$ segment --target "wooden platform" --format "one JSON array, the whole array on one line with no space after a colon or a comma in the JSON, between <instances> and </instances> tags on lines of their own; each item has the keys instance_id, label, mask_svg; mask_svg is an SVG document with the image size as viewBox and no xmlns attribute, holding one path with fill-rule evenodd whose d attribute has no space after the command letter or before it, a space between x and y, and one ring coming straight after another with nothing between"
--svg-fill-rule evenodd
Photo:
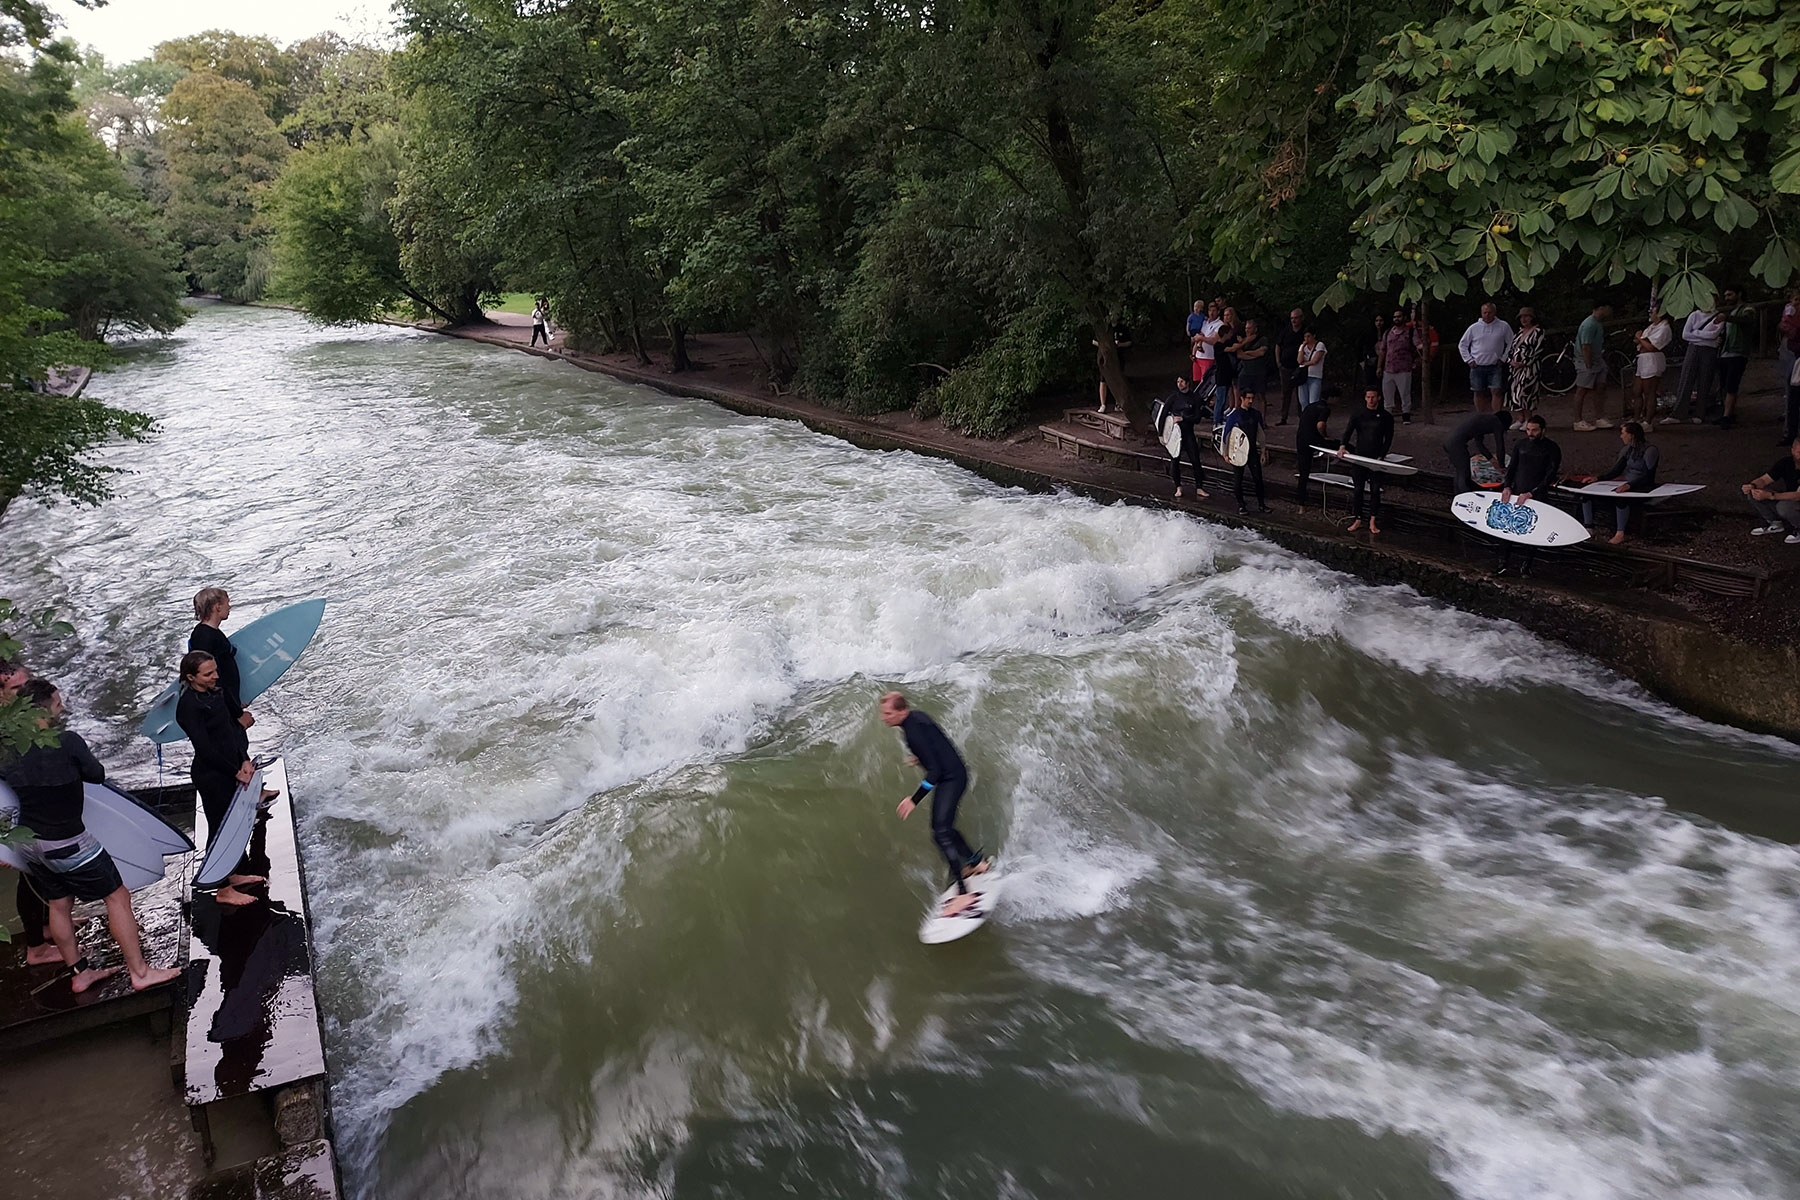
<instances>
[{"instance_id":1,"label":"wooden platform","mask_svg":"<svg viewBox=\"0 0 1800 1200\"><path fill-rule=\"evenodd\" d=\"M1101 413L1091 408L1073 408L1064 410L1065 423L1083 428L1094 430L1114 439L1123 441L1136 440L1129 420L1122 412L1112 411Z\"/></svg>"},{"instance_id":2,"label":"wooden platform","mask_svg":"<svg viewBox=\"0 0 1800 1200\"><path fill-rule=\"evenodd\" d=\"M284 762L278 759L264 767L265 785L282 793L257 823L250 844L249 859L268 884L244 890L263 897L255 904L236 908L218 904L209 892L195 892L192 903L192 934L189 946L191 998L186 1030L185 1095L189 1106L204 1106L225 1099L325 1077L325 1067L317 1006L313 988L310 935ZM195 842L204 847L208 832L203 813L196 813Z\"/></svg>"}]
</instances>

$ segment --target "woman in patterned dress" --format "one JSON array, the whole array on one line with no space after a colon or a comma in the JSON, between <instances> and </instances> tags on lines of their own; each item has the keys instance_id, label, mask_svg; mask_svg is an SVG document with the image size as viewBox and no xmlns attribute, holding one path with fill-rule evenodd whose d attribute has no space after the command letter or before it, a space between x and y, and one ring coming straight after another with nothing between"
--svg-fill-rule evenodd
<instances>
[{"instance_id":1,"label":"woman in patterned dress","mask_svg":"<svg viewBox=\"0 0 1800 1200\"><path fill-rule=\"evenodd\" d=\"M1508 350L1510 384L1508 404L1514 415L1513 431L1522 431L1525 423L1535 413L1539 400L1539 369L1544 350L1545 336L1542 327L1536 323L1534 310L1522 307L1518 315L1518 330Z\"/></svg>"}]
</instances>

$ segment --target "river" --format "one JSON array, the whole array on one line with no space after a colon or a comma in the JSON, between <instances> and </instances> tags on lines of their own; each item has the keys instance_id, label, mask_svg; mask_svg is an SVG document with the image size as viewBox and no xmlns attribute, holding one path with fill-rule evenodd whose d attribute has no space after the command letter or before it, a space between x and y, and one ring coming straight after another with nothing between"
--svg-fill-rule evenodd
<instances>
[{"instance_id":1,"label":"river","mask_svg":"<svg viewBox=\"0 0 1800 1200\"><path fill-rule=\"evenodd\" d=\"M1511 626L1338 574L1255 537L1170 513L1004 489L940 460L860 450L792 423L752 419L500 349L396 329L320 330L287 313L213 307L100 381L97 392L160 417L156 441L111 449L120 497L94 510L15 505L0 546L0 595L59 607L81 630L52 656L81 729L120 773L155 772L135 716L172 673L198 586L226 584L243 619L304 596L331 598L319 639L259 709L258 746L288 753L315 916L338 1148L355 1197L1272 1197L1699 1198L1800 1196L1800 851L1761 830L1711 820L1723 797L1800 804L1800 758L1792 747L1687 718L1596 664ZM923 814L901 824L893 806L916 783L874 701L899 686L958 739L976 775L963 827L1002 858L1008 898L989 928L953 947L921 947L915 926L939 874Z\"/></svg>"}]
</instances>

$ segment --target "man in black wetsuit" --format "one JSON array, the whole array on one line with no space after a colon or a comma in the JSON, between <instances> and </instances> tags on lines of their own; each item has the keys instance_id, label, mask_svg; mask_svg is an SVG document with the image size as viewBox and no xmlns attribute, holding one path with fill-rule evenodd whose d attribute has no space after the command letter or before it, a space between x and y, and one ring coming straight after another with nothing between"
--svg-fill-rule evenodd
<instances>
[{"instance_id":1,"label":"man in black wetsuit","mask_svg":"<svg viewBox=\"0 0 1800 1200\"><path fill-rule=\"evenodd\" d=\"M1391 448L1393 437L1393 417L1383 408L1379 389L1365 389L1363 407L1351 414L1338 455L1353 453L1366 458L1383 459ZM1352 534L1361 530L1365 513L1365 488L1369 496L1367 515L1370 534L1379 534L1378 522L1381 510L1381 493L1380 472L1359 464L1350 464L1353 485L1352 508L1353 520L1348 529Z\"/></svg>"},{"instance_id":2,"label":"man in black wetsuit","mask_svg":"<svg viewBox=\"0 0 1800 1200\"><path fill-rule=\"evenodd\" d=\"M922 767L925 777L917 790L896 807L900 819L906 819L928 792L931 796L932 836L949 867L949 879L959 894L947 902L941 915L954 916L974 903L977 897L967 889L965 878L988 871L991 861L969 846L954 826L958 805L968 783L967 769L956 749L934 720L921 711L910 710L903 694L891 691L882 697L879 710L884 724L899 728L912 758Z\"/></svg>"},{"instance_id":3,"label":"man in black wetsuit","mask_svg":"<svg viewBox=\"0 0 1800 1200\"><path fill-rule=\"evenodd\" d=\"M1335 385L1325 389L1320 398L1302 408L1296 433L1296 453L1299 477L1296 492L1296 502L1300 511L1304 512L1309 499L1309 489L1314 467L1318 461L1317 448L1336 449L1338 442L1326 433L1331 412L1330 401L1338 395Z\"/></svg>"},{"instance_id":4,"label":"man in black wetsuit","mask_svg":"<svg viewBox=\"0 0 1800 1200\"><path fill-rule=\"evenodd\" d=\"M1476 413L1457 425L1443 443L1443 449L1449 461L1456 495L1476 490L1470 465L1471 449L1503 469L1506 462L1506 439L1510 426L1510 413L1505 411L1490 413ZM1495 447L1490 451L1487 438L1494 437Z\"/></svg>"},{"instance_id":5,"label":"man in black wetsuit","mask_svg":"<svg viewBox=\"0 0 1800 1200\"><path fill-rule=\"evenodd\" d=\"M240 699L240 678L235 648L220 627L231 613L230 597L224 588L208 587L196 594L193 604L198 623L190 636L187 650L203 652L211 656L217 665L221 695L232 715L246 730L254 724L254 717L243 708Z\"/></svg>"},{"instance_id":6,"label":"man in black wetsuit","mask_svg":"<svg viewBox=\"0 0 1800 1200\"><path fill-rule=\"evenodd\" d=\"M84 782L103 782L106 773L79 735L60 726L64 708L60 692L45 679L32 679L18 693L40 710L39 727L56 730L55 743L30 747L0 772L19 799L19 824L31 829L36 839L19 847L31 886L47 904L50 935L71 973L71 989L79 995L116 972L118 968L95 969L79 948L72 920L75 901L104 901L109 927L121 950L133 990L142 990L172 981L180 973L172 968L152 968L144 958L129 894L110 855L84 826Z\"/></svg>"},{"instance_id":7,"label":"man in black wetsuit","mask_svg":"<svg viewBox=\"0 0 1800 1200\"><path fill-rule=\"evenodd\" d=\"M177 723L193 745L194 754L190 769L212 837L217 835L239 785L250 783L256 769L248 751L248 738L240 719L233 721L216 660L205 651L190 651L180 662L181 687L177 704ZM237 889L243 886L265 882L265 877L250 872L248 858L242 858L213 897L218 903L240 907L255 903L257 898Z\"/></svg>"},{"instance_id":8,"label":"man in black wetsuit","mask_svg":"<svg viewBox=\"0 0 1800 1200\"><path fill-rule=\"evenodd\" d=\"M1186 376L1176 376L1176 389L1163 398L1162 404L1168 418L1177 421L1180 430L1182 451L1188 458L1195 481L1194 496L1200 499L1209 498L1209 494L1203 489L1199 442L1194 430L1197 395ZM1171 457L1170 474L1175 486L1174 498L1183 498L1181 456Z\"/></svg>"},{"instance_id":9,"label":"man in black wetsuit","mask_svg":"<svg viewBox=\"0 0 1800 1200\"><path fill-rule=\"evenodd\" d=\"M1561 475L1561 451L1557 443L1545 436L1546 422L1535 413L1525 421L1526 439L1515 446L1515 452L1507 467L1499 502L1522 504L1552 487ZM1502 540L1495 575L1507 575L1511 567L1512 543ZM1536 547L1524 545L1522 563L1517 572L1520 576L1529 576L1535 557Z\"/></svg>"}]
</instances>

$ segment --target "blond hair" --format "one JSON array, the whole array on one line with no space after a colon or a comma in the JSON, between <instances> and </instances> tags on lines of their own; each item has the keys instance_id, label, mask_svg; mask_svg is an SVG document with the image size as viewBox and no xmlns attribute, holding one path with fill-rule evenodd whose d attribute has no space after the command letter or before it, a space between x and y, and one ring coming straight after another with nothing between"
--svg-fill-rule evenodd
<instances>
[{"instance_id":1,"label":"blond hair","mask_svg":"<svg viewBox=\"0 0 1800 1200\"><path fill-rule=\"evenodd\" d=\"M217 586L202 588L193 598L193 606L197 620L205 621L216 606L229 598L226 590Z\"/></svg>"}]
</instances>

